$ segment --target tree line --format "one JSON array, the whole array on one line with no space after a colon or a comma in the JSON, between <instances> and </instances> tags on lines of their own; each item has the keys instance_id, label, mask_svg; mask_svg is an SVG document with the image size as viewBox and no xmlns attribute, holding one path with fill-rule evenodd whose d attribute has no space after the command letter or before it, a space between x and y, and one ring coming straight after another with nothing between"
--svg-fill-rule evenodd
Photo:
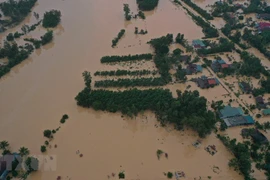
<instances>
[{"instance_id":1,"label":"tree line","mask_svg":"<svg viewBox=\"0 0 270 180\"><path fill-rule=\"evenodd\" d=\"M206 19L209 20L213 20L213 17L205 10L201 8L195 4L190 0L183 0L183 2L184 2L192 8L202 16Z\"/></svg>"},{"instance_id":2,"label":"tree line","mask_svg":"<svg viewBox=\"0 0 270 180\"><path fill-rule=\"evenodd\" d=\"M236 143L236 139L230 140L230 138L225 136L222 136L218 134L218 136L217 136L228 149L234 154L235 158L231 159L229 162L229 166L232 167L238 171L242 173L245 178L245 180L251 180L252 178L250 177L251 169L251 163L250 154L248 148L248 146L240 142Z\"/></svg>"},{"instance_id":3,"label":"tree line","mask_svg":"<svg viewBox=\"0 0 270 180\"><path fill-rule=\"evenodd\" d=\"M219 43L218 45L214 43L215 44L210 44L211 48L209 49L199 49L198 52L199 54L203 54L204 55L217 53L226 52L231 52L234 48L234 43L225 38L221 38L219 39Z\"/></svg>"},{"instance_id":4,"label":"tree line","mask_svg":"<svg viewBox=\"0 0 270 180\"><path fill-rule=\"evenodd\" d=\"M194 14L187 9L185 8L186 9L188 13L196 23L198 25L203 29L203 33L204 33L206 38L212 38L219 37L218 31L207 22L205 21L199 16L194 15Z\"/></svg>"},{"instance_id":5,"label":"tree line","mask_svg":"<svg viewBox=\"0 0 270 180\"><path fill-rule=\"evenodd\" d=\"M166 84L166 82L162 79L164 78L142 78L128 79L124 79L120 78L116 80L105 80L95 81L95 82L94 86L99 88L100 87L105 87L103 88L112 87L127 87L144 86L162 86Z\"/></svg>"},{"instance_id":6,"label":"tree line","mask_svg":"<svg viewBox=\"0 0 270 180\"><path fill-rule=\"evenodd\" d=\"M116 56L118 55L112 56L103 56L100 61L102 62L100 63L108 63L117 62L128 61L145 60L151 60L153 56L152 54L148 53L146 54L140 54L132 55L128 54L130 55Z\"/></svg>"},{"instance_id":7,"label":"tree line","mask_svg":"<svg viewBox=\"0 0 270 180\"><path fill-rule=\"evenodd\" d=\"M130 13L130 9L128 4L124 4L124 5L123 9L125 14L125 18L127 21L131 20L132 15L131 17Z\"/></svg>"},{"instance_id":8,"label":"tree line","mask_svg":"<svg viewBox=\"0 0 270 180\"><path fill-rule=\"evenodd\" d=\"M136 76L149 75L151 74L154 75L158 73L156 71L144 70L136 70L132 71L128 70L114 70L112 71L96 71L94 74L94 76L123 76L127 75Z\"/></svg>"},{"instance_id":9,"label":"tree line","mask_svg":"<svg viewBox=\"0 0 270 180\"><path fill-rule=\"evenodd\" d=\"M14 33L9 33L6 38L8 42L9 41L13 41L15 39L19 38L24 35L30 32L35 30L37 26L39 26L40 25L42 21L38 21L38 22L30 26L26 25L23 25L21 29L23 32L24 33L20 33L17 31L13 34Z\"/></svg>"},{"instance_id":10,"label":"tree line","mask_svg":"<svg viewBox=\"0 0 270 180\"><path fill-rule=\"evenodd\" d=\"M264 68L261 63L260 59L252 55L245 51L243 51L240 55L240 56L243 61L243 63L240 69L239 73L242 75L248 76L248 77L252 76L259 80L260 77L260 73L264 74L265 76L269 76L269 74Z\"/></svg>"},{"instance_id":11,"label":"tree line","mask_svg":"<svg viewBox=\"0 0 270 180\"><path fill-rule=\"evenodd\" d=\"M120 111L124 114L132 117L142 111L149 110L153 111L156 115L159 121L163 124L170 123L174 124L177 129L181 129L185 126L189 127L198 132L199 136L203 137L210 133L215 127L216 122L212 111L208 111L207 106L207 101L204 97L200 97L198 91L192 91L194 92L187 91L183 92L179 91L177 93L177 98L173 98L171 92L167 89L152 89L142 90L134 89L122 91L94 90L91 89L91 87L85 87L75 98L78 105L89 108L91 107L97 110L101 110L105 111L114 112Z\"/></svg>"},{"instance_id":12,"label":"tree line","mask_svg":"<svg viewBox=\"0 0 270 180\"><path fill-rule=\"evenodd\" d=\"M250 30L246 28L244 29L244 33L242 37L242 38L248 42L253 46L256 48L267 57L270 58L270 50L269 52L268 47L270 40L270 31L265 30L260 34L256 34L254 35L251 30Z\"/></svg>"},{"instance_id":13,"label":"tree line","mask_svg":"<svg viewBox=\"0 0 270 180\"><path fill-rule=\"evenodd\" d=\"M42 46L40 45L45 45L49 43L53 40L53 31L49 30L50 31L47 31L44 35L40 37L40 41L39 39L30 38L26 38L23 40L33 43L33 44L37 50L38 49Z\"/></svg>"},{"instance_id":14,"label":"tree line","mask_svg":"<svg viewBox=\"0 0 270 180\"><path fill-rule=\"evenodd\" d=\"M115 37L112 41L112 47L115 47L120 39L121 39L124 34L125 34L125 30L123 29L121 29L117 36L118 37Z\"/></svg>"}]
</instances>

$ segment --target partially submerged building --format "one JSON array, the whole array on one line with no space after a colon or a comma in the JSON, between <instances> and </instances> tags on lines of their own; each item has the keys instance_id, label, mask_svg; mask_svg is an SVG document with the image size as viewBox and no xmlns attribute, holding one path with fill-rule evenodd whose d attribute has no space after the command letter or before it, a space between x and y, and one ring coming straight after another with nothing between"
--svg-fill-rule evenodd
<instances>
[{"instance_id":1,"label":"partially submerged building","mask_svg":"<svg viewBox=\"0 0 270 180\"><path fill-rule=\"evenodd\" d=\"M197 50L198 49L203 49L207 46L202 42L204 41L197 39L198 40L193 40L192 43L193 48Z\"/></svg>"},{"instance_id":2,"label":"partially submerged building","mask_svg":"<svg viewBox=\"0 0 270 180\"><path fill-rule=\"evenodd\" d=\"M258 14L256 15L258 19L270 20L270 14L268 13L264 13L262 14Z\"/></svg>"},{"instance_id":3,"label":"partially submerged building","mask_svg":"<svg viewBox=\"0 0 270 180\"><path fill-rule=\"evenodd\" d=\"M219 84L219 81L215 78L209 78L205 76L201 76L199 79L198 77L196 81L198 86L199 87L203 89L211 87L213 87Z\"/></svg>"},{"instance_id":4,"label":"partially submerged building","mask_svg":"<svg viewBox=\"0 0 270 180\"><path fill-rule=\"evenodd\" d=\"M195 74L199 72L202 72L202 66L200 65L194 64L190 63L192 64L188 64L186 68L186 74L188 75Z\"/></svg>"},{"instance_id":5,"label":"partially submerged building","mask_svg":"<svg viewBox=\"0 0 270 180\"><path fill-rule=\"evenodd\" d=\"M260 23L256 24L256 27L259 33L267 30L270 30L270 23L266 22L258 22Z\"/></svg>"},{"instance_id":6,"label":"partially submerged building","mask_svg":"<svg viewBox=\"0 0 270 180\"><path fill-rule=\"evenodd\" d=\"M223 120L227 126L228 127L238 126L243 125L251 125L255 123L254 119L250 116L244 116L243 110L239 107L238 108L229 106L225 106L224 108L219 111L219 115L222 120L223 118Z\"/></svg>"},{"instance_id":7,"label":"partially submerged building","mask_svg":"<svg viewBox=\"0 0 270 180\"><path fill-rule=\"evenodd\" d=\"M251 93L252 91L252 90L251 86L247 83L242 81L242 82L239 83L239 86L241 90L245 93Z\"/></svg>"},{"instance_id":8,"label":"partially submerged building","mask_svg":"<svg viewBox=\"0 0 270 180\"><path fill-rule=\"evenodd\" d=\"M270 115L270 109L265 109L263 110L262 111L263 115L268 116L266 115Z\"/></svg>"},{"instance_id":9,"label":"partially submerged building","mask_svg":"<svg viewBox=\"0 0 270 180\"><path fill-rule=\"evenodd\" d=\"M211 69L215 72L221 72L221 71L230 67L230 65L225 62L225 61L221 59L222 60L214 60L211 65Z\"/></svg>"},{"instance_id":10,"label":"partially submerged building","mask_svg":"<svg viewBox=\"0 0 270 180\"><path fill-rule=\"evenodd\" d=\"M242 129L241 133L242 135L242 136L246 137L251 136L252 140L256 143L260 144L264 144L268 143L268 140L264 134L262 133L257 129Z\"/></svg>"},{"instance_id":11,"label":"partially submerged building","mask_svg":"<svg viewBox=\"0 0 270 180\"><path fill-rule=\"evenodd\" d=\"M0 180L6 180L6 178L8 174L12 169L12 162L15 161L16 157L20 156L19 155L15 153L13 154L8 154L1 157L0 158Z\"/></svg>"},{"instance_id":12,"label":"partially submerged building","mask_svg":"<svg viewBox=\"0 0 270 180\"><path fill-rule=\"evenodd\" d=\"M262 96L259 96L255 98L256 104L259 108L266 108L266 104L265 104Z\"/></svg>"},{"instance_id":13,"label":"partially submerged building","mask_svg":"<svg viewBox=\"0 0 270 180\"><path fill-rule=\"evenodd\" d=\"M189 55L181 55L179 59L181 63L182 62L183 62L187 64L191 59L191 56Z\"/></svg>"}]
</instances>

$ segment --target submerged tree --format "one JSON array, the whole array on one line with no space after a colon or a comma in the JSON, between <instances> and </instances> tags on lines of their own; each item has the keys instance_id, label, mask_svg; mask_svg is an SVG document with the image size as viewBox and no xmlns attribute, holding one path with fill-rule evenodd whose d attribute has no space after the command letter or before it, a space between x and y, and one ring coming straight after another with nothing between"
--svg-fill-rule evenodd
<instances>
[{"instance_id":1,"label":"submerged tree","mask_svg":"<svg viewBox=\"0 0 270 180\"><path fill-rule=\"evenodd\" d=\"M61 12L57 10L52 10L48 12L45 12L42 24L43 27L48 28L53 28L55 27L60 23L61 19Z\"/></svg>"},{"instance_id":2,"label":"submerged tree","mask_svg":"<svg viewBox=\"0 0 270 180\"><path fill-rule=\"evenodd\" d=\"M1 141L0 144L0 149L2 150L6 150L7 149L9 145L8 141Z\"/></svg>"},{"instance_id":3,"label":"submerged tree","mask_svg":"<svg viewBox=\"0 0 270 180\"><path fill-rule=\"evenodd\" d=\"M19 153L21 156L25 156L29 155L30 152L28 148L24 147L22 147L19 149Z\"/></svg>"}]
</instances>

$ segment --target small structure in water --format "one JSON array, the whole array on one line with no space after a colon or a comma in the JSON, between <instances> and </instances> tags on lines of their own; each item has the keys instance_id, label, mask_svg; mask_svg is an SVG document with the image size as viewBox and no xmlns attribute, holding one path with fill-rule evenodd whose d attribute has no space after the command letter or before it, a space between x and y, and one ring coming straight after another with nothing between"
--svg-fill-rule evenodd
<instances>
[{"instance_id":1,"label":"small structure in water","mask_svg":"<svg viewBox=\"0 0 270 180\"><path fill-rule=\"evenodd\" d=\"M185 173L182 171L176 171L175 174L176 179L179 180L181 179L179 178L185 177Z\"/></svg>"},{"instance_id":2,"label":"small structure in water","mask_svg":"<svg viewBox=\"0 0 270 180\"><path fill-rule=\"evenodd\" d=\"M240 88L243 92L248 94L252 92L252 90L251 86L247 83L242 81L242 82L239 83L239 86Z\"/></svg>"},{"instance_id":3,"label":"small structure in water","mask_svg":"<svg viewBox=\"0 0 270 180\"><path fill-rule=\"evenodd\" d=\"M250 129L244 128L246 129L242 129L241 134L243 137L247 137L250 136L254 142L260 144L264 144L268 143L268 140L265 135L261 133L258 129L253 129L255 128Z\"/></svg>"},{"instance_id":4,"label":"small structure in water","mask_svg":"<svg viewBox=\"0 0 270 180\"><path fill-rule=\"evenodd\" d=\"M193 143L192 144L194 147L199 148L201 146L201 142L202 141L198 140Z\"/></svg>"},{"instance_id":5,"label":"small structure in water","mask_svg":"<svg viewBox=\"0 0 270 180\"><path fill-rule=\"evenodd\" d=\"M213 156L214 155L217 153L217 150L215 145L208 145L205 149L207 152Z\"/></svg>"}]
</instances>

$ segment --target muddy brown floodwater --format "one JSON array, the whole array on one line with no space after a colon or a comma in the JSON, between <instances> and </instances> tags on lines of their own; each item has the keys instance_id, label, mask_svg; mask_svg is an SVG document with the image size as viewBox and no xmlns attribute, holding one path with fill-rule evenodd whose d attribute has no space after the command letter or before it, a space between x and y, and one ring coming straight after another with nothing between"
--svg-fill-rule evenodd
<instances>
[{"instance_id":1,"label":"muddy brown floodwater","mask_svg":"<svg viewBox=\"0 0 270 180\"><path fill-rule=\"evenodd\" d=\"M104 69L104 65L100 64L100 57L105 55L122 54L129 54L151 52L150 47L144 43L152 38L171 33L183 32L188 40L202 37L201 28L195 25L189 17L185 15L184 11L175 7L170 1L160 1L159 7L154 11L147 13L146 21L138 20L133 20L129 23L124 22L123 9L123 3L129 3L133 12L137 11L135 1L116 0L112 1L104 0L40 0L33 10L41 14L52 8L62 10L62 25L55 29L56 35L53 43L35 52L30 58L14 68L10 73L0 80L0 140L8 140L13 151L22 146L28 147L33 155L40 155L40 146L44 144L43 130L58 128L61 115L66 114L70 116L69 120L64 124L51 143L52 146L45 155L52 156L53 160L47 157L44 165L51 162L53 165L44 170L43 165L40 171L32 175L29 179L34 180L52 180L60 176L64 179L83 180L88 179L101 180L108 179L108 174L112 180L111 174L124 170L128 179L154 180L166 179L162 172L181 170L185 172L188 179L200 178L205 179L209 176L217 180L239 180L244 178L228 168L228 160L233 157L216 138L214 134L205 139L201 147L197 150L191 145L198 137L191 131L179 132L174 131L170 128L154 127L157 122L153 114L149 112L144 113L147 117L140 116L133 120L123 119L120 114L113 114L85 109L77 106L74 98L84 85L81 74L85 70L93 72ZM111 48L111 41L123 27L128 31L115 50ZM209 155L203 148L210 144L216 144L218 151L214 156ZM143 36L135 36L133 32L136 25L140 29L146 28L150 34ZM161 149L169 154L169 159L162 157L159 161L156 156L157 149ZM44 29L40 28L28 35L37 37L44 33ZM30 16L25 22L31 24L35 20ZM213 172L214 165L219 167L218 174ZM75 153L79 150L83 157ZM14 27L10 32L17 31ZM57 148L53 147L57 143Z\"/></svg>"}]
</instances>

